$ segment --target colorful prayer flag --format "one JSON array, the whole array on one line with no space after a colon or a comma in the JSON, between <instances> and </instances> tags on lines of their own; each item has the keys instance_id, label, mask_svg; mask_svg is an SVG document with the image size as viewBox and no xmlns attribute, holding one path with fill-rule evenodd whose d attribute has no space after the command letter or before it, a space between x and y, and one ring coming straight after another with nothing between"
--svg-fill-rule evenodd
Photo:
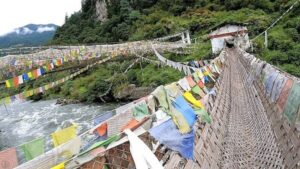
<instances>
[{"instance_id":1,"label":"colorful prayer flag","mask_svg":"<svg viewBox=\"0 0 300 169\"><path fill-rule=\"evenodd\" d=\"M29 81L29 77L27 73L26 73L24 74L23 75L23 80L25 81Z\"/></svg>"},{"instance_id":2,"label":"colorful prayer flag","mask_svg":"<svg viewBox=\"0 0 300 169\"><path fill-rule=\"evenodd\" d=\"M77 133L77 126L73 124L73 125L69 127L55 132L51 134L52 140L55 147L59 146L60 145L69 141L70 140L75 138Z\"/></svg>"},{"instance_id":3,"label":"colorful prayer flag","mask_svg":"<svg viewBox=\"0 0 300 169\"><path fill-rule=\"evenodd\" d=\"M5 81L7 89L8 88L9 88L13 86L13 79L10 79Z\"/></svg>"},{"instance_id":4,"label":"colorful prayer flag","mask_svg":"<svg viewBox=\"0 0 300 169\"><path fill-rule=\"evenodd\" d=\"M193 95L189 92L185 92L183 96L184 96L184 98L194 106L200 108L204 109L204 107L200 101L195 99Z\"/></svg>"},{"instance_id":5,"label":"colorful prayer flag","mask_svg":"<svg viewBox=\"0 0 300 169\"><path fill-rule=\"evenodd\" d=\"M38 138L36 139L31 141L27 143L23 144L20 146L22 150L24 153L24 154L26 161L28 161L35 158L36 157L44 153L44 144L45 142L44 138Z\"/></svg>"},{"instance_id":6,"label":"colorful prayer flag","mask_svg":"<svg viewBox=\"0 0 300 169\"><path fill-rule=\"evenodd\" d=\"M30 79L34 79L33 76L34 78L33 73L34 72L28 72L28 74L27 72L28 76Z\"/></svg>"},{"instance_id":7,"label":"colorful prayer flag","mask_svg":"<svg viewBox=\"0 0 300 169\"><path fill-rule=\"evenodd\" d=\"M63 162L53 167L50 168L52 169L65 169L65 163Z\"/></svg>"},{"instance_id":8,"label":"colorful prayer flag","mask_svg":"<svg viewBox=\"0 0 300 169\"><path fill-rule=\"evenodd\" d=\"M0 152L0 169L11 169L17 167L18 165L17 157L16 152L16 148L10 148Z\"/></svg>"}]
</instances>

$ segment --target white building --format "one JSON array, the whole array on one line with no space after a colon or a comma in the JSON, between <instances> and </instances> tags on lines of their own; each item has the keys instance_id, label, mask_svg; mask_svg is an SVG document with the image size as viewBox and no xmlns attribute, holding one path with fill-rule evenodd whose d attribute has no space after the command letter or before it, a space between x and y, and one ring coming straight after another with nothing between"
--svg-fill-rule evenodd
<instances>
[{"instance_id":1,"label":"white building","mask_svg":"<svg viewBox=\"0 0 300 169\"><path fill-rule=\"evenodd\" d=\"M234 43L234 45L236 45L244 49L245 50L249 48L250 48L250 44L247 27L245 26L233 25L230 24L223 26L213 31L209 34L209 37L211 40L212 47L212 51L214 54L218 54L225 46L226 45L226 41L228 42L233 41Z\"/></svg>"}]
</instances>

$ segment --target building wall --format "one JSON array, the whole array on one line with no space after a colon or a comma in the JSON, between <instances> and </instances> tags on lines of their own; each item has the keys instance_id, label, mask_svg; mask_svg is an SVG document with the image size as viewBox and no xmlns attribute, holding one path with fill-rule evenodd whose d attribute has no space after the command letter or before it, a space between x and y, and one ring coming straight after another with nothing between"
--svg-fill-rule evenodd
<instances>
[{"instance_id":1,"label":"building wall","mask_svg":"<svg viewBox=\"0 0 300 169\"><path fill-rule=\"evenodd\" d=\"M210 33L209 36L211 39L212 48L212 52L215 54L219 53L225 46L225 40L228 39L232 39L234 38L235 45L237 45L241 47L245 50L249 48L250 46L249 35L248 37L247 28L244 26L230 25L226 25ZM239 36L236 36L237 32L239 33Z\"/></svg>"}]
</instances>

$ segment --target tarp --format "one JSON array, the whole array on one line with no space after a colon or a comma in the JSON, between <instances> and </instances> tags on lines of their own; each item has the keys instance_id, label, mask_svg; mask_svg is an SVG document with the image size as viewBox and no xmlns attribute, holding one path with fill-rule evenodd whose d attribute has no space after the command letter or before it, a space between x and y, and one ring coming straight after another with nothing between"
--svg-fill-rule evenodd
<instances>
[{"instance_id":1,"label":"tarp","mask_svg":"<svg viewBox=\"0 0 300 169\"><path fill-rule=\"evenodd\" d=\"M23 144L20 146L24 153L24 154L26 161L28 161L44 153L44 148L45 142L44 138L38 138L36 139L31 141L27 143Z\"/></svg>"},{"instance_id":2,"label":"tarp","mask_svg":"<svg viewBox=\"0 0 300 169\"><path fill-rule=\"evenodd\" d=\"M194 130L186 134L181 134L177 129L175 125L172 120L169 120L159 125L154 127L149 130L150 135L154 137L159 142L167 147L172 150L177 151L185 158L189 159L193 159L194 143Z\"/></svg>"},{"instance_id":3,"label":"tarp","mask_svg":"<svg viewBox=\"0 0 300 169\"><path fill-rule=\"evenodd\" d=\"M287 118L290 123L294 123L296 120L298 113L298 111L300 103L300 83L294 83L294 84L290 92L289 93L288 99L285 105L284 112L284 114Z\"/></svg>"}]
</instances>

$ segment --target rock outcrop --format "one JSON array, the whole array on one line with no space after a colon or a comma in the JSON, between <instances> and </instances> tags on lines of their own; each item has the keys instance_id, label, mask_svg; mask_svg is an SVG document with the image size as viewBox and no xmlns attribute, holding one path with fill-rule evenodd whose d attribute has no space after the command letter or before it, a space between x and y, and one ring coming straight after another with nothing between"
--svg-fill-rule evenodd
<instances>
[{"instance_id":1,"label":"rock outcrop","mask_svg":"<svg viewBox=\"0 0 300 169\"><path fill-rule=\"evenodd\" d=\"M130 84L119 91L115 93L114 94L114 98L117 100L127 100L125 101L135 100L145 96L151 93L152 92L152 88L148 87L137 87L133 84Z\"/></svg>"}]
</instances>

